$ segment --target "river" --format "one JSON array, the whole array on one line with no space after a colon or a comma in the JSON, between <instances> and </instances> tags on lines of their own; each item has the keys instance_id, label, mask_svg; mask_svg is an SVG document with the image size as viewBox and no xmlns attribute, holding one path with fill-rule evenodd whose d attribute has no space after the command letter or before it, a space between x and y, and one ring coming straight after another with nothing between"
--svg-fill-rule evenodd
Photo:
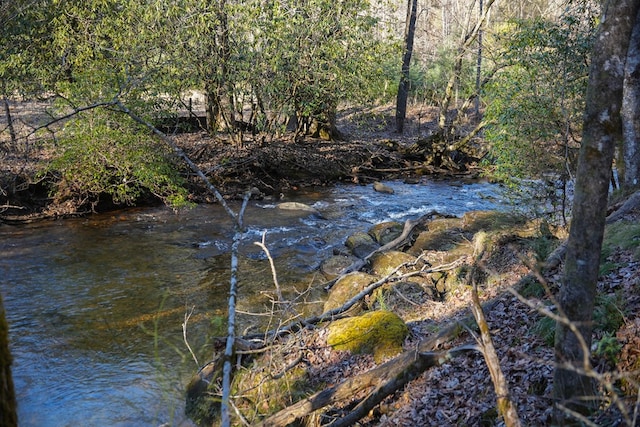
<instances>
[{"instance_id":1,"label":"river","mask_svg":"<svg viewBox=\"0 0 640 427\"><path fill-rule=\"evenodd\" d=\"M201 365L212 356L211 337L224 335L232 230L231 222L219 205L208 205L175 212L167 208L131 209L88 217L18 226L0 225L0 286L10 327L10 340L20 425L24 427L93 426L191 426L184 414L184 387L198 366L184 344L182 325L188 313L187 339ZM365 230L379 221L412 219L434 209L442 213L459 215L471 210L493 209L505 206L498 186L481 183L440 182L425 181L415 185L393 181L384 183L396 190L394 195L375 193L370 186L341 185L288 194L285 200L310 204L322 213L322 218L302 212L277 210L274 203L262 201L251 202L244 217L247 228L240 250L240 287L239 291L240 331L256 331L269 318L244 313L269 312L274 285L266 256L255 243L264 235L277 267L279 284L290 294L309 301L309 310L313 310L319 291L304 293L312 284L321 282L317 268L352 231Z\"/></svg>"}]
</instances>

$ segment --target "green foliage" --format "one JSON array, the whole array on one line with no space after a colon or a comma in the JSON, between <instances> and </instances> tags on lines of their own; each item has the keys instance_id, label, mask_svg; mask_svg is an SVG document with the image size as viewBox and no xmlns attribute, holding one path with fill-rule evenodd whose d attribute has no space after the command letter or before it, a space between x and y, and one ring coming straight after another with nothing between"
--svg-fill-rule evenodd
<instances>
[{"instance_id":1,"label":"green foliage","mask_svg":"<svg viewBox=\"0 0 640 427\"><path fill-rule=\"evenodd\" d=\"M59 155L52 161L49 170L60 179L54 186L54 194L60 201L71 199L75 205L82 206L88 204L95 206L104 196L108 196L113 203L132 205L141 198L151 194L174 206L181 206L187 204L187 194L169 151L161 149L162 145L154 140L149 133L135 127L126 121L126 116L113 116L94 109L91 113L76 117L67 124L60 138L58 148Z\"/></svg>"},{"instance_id":2,"label":"green foliage","mask_svg":"<svg viewBox=\"0 0 640 427\"><path fill-rule=\"evenodd\" d=\"M606 226L602 248L601 259L599 270L599 274L602 276L619 267L617 263L608 258L619 250L630 251L636 260L640 260L640 225L635 223L630 223L626 221L619 221Z\"/></svg>"},{"instance_id":3,"label":"green foliage","mask_svg":"<svg viewBox=\"0 0 640 427\"><path fill-rule=\"evenodd\" d=\"M546 236L542 236L536 237L528 241L529 246L535 251L536 259L540 262L544 262L548 257L557 247L559 243L559 240L553 237L544 235Z\"/></svg>"},{"instance_id":4,"label":"green foliage","mask_svg":"<svg viewBox=\"0 0 640 427\"><path fill-rule=\"evenodd\" d=\"M552 319L548 317L544 316L535 323L532 329L533 332L540 337L547 346L552 347L554 346L555 334L556 322Z\"/></svg>"},{"instance_id":5,"label":"green foliage","mask_svg":"<svg viewBox=\"0 0 640 427\"><path fill-rule=\"evenodd\" d=\"M613 294L609 295L597 295L594 310L594 331L603 334L603 337L598 345L602 347L597 350L606 357L617 354L620 348L615 349L615 333L621 327L624 322L624 302L618 295ZM550 347L554 345L556 322L547 316L543 317L534 324L532 331L537 335Z\"/></svg>"},{"instance_id":6,"label":"green foliage","mask_svg":"<svg viewBox=\"0 0 640 427\"><path fill-rule=\"evenodd\" d=\"M606 331L600 339L595 342L595 351L592 353L596 356L605 358L608 362L615 366L618 360L618 356L622 348L622 346L615 336L615 333L607 332Z\"/></svg>"},{"instance_id":7,"label":"green foliage","mask_svg":"<svg viewBox=\"0 0 640 427\"><path fill-rule=\"evenodd\" d=\"M398 52L395 44L382 42L374 33L376 21L368 12L368 1L352 0L338 3L327 0L312 0L293 8L279 2L253 3L261 11L245 27L250 29L246 39L254 42L249 44L253 49L247 54L254 60L249 65L250 72L247 76L257 97L275 110L287 114L294 113L308 117L333 109L341 100L378 99L388 83L391 65L389 57Z\"/></svg>"},{"instance_id":8,"label":"green foliage","mask_svg":"<svg viewBox=\"0 0 640 427\"><path fill-rule=\"evenodd\" d=\"M588 71L588 57L594 32L594 11L573 8L568 10L558 23L541 19L518 21L506 27L504 32L497 37L497 42L505 46L501 58L503 68L486 88L483 99L488 103L485 118L490 124L486 129L486 138L490 145L489 161L493 168L492 172L496 178L508 182L514 179L539 178L550 172L562 176L570 166L579 142L573 135L580 135Z\"/></svg>"},{"instance_id":9,"label":"green foliage","mask_svg":"<svg viewBox=\"0 0 640 427\"><path fill-rule=\"evenodd\" d=\"M611 255L617 250L626 250L631 251L636 259L640 259L640 224L627 222L628 221L618 221L607 226L605 232L602 251L602 258L605 259Z\"/></svg>"},{"instance_id":10,"label":"green foliage","mask_svg":"<svg viewBox=\"0 0 640 427\"><path fill-rule=\"evenodd\" d=\"M594 312L594 330L609 333L615 333L621 327L624 322L624 301L619 295L613 294L600 294L596 296Z\"/></svg>"},{"instance_id":11,"label":"green foliage","mask_svg":"<svg viewBox=\"0 0 640 427\"><path fill-rule=\"evenodd\" d=\"M436 105L442 101L442 93L447 85L458 53L455 49L447 48L443 48L438 50L433 59L422 65L416 59L410 69L410 95L414 97L416 101L425 102L432 105ZM464 99L472 95L475 91L475 76L476 68L475 59L464 57L461 74L458 77L458 85L457 83L458 96Z\"/></svg>"},{"instance_id":12,"label":"green foliage","mask_svg":"<svg viewBox=\"0 0 640 427\"><path fill-rule=\"evenodd\" d=\"M541 298L545 296L546 292L543 285L538 281L536 279L530 278L523 285L519 292L524 298L530 298L534 297L537 298Z\"/></svg>"},{"instance_id":13,"label":"green foliage","mask_svg":"<svg viewBox=\"0 0 640 427\"><path fill-rule=\"evenodd\" d=\"M51 89L50 82L54 79L56 74L57 60L51 50L51 23L53 12L49 0L30 1L22 0L0 2L0 61L0 89L3 95L11 95L16 94L27 95L38 94Z\"/></svg>"}]
</instances>

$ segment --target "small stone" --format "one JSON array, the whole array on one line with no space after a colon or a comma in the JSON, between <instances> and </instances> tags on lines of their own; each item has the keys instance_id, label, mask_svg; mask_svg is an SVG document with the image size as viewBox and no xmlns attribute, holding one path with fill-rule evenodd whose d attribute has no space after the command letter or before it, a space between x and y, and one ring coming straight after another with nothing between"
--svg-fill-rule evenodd
<instances>
[{"instance_id":1,"label":"small stone","mask_svg":"<svg viewBox=\"0 0 640 427\"><path fill-rule=\"evenodd\" d=\"M394 194L394 189L384 184L377 181L373 183L373 186L374 190L381 193L392 194Z\"/></svg>"}]
</instances>

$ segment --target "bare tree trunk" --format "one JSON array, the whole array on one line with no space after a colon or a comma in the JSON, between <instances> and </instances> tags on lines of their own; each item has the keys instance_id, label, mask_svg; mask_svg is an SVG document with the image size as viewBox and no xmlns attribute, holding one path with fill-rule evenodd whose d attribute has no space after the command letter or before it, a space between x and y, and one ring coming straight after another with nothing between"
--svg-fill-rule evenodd
<instances>
[{"instance_id":1,"label":"bare tree trunk","mask_svg":"<svg viewBox=\"0 0 640 427\"><path fill-rule=\"evenodd\" d=\"M233 92L229 79L229 74L228 67L230 59L230 46L228 24L228 19L226 7L226 0L217 0L215 8L216 28L214 34L214 46L212 54L217 58L217 64L211 72L212 76L205 84L207 122L208 132L214 133L224 127L229 130L233 130L234 121Z\"/></svg>"},{"instance_id":2,"label":"bare tree trunk","mask_svg":"<svg viewBox=\"0 0 640 427\"><path fill-rule=\"evenodd\" d=\"M11 371L11 366L12 360L9 348L8 328L1 294L0 297L0 426L13 427L18 425L17 421L16 404L13 381Z\"/></svg>"},{"instance_id":3,"label":"bare tree trunk","mask_svg":"<svg viewBox=\"0 0 640 427\"><path fill-rule=\"evenodd\" d=\"M10 106L6 91L6 85L4 81L2 83L2 94L5 113L5 117L7 121L8 125L7 126L9 131L11 143L11 148L13 151L17 150L17 138L13 124L13 119L12 119Z\"/></svg>"},{"instance_id":4,"label":"bare tree trunk","mask_svg":"<svg viewBox=\"0 0 640 427\"><path fill-rule=\"evenodd\" d=\"M469 33L465 35L458 50L458 54L455 60L454 67L446 88L444 97L442 102L438 124L441 132L446 136L447 120L448 111L453 99L455 85L462 68L462 64L465 54L477 37L486 20L491 7L495 0L488 0L487 4L474 27Z\"/></svg>"},{"instance_id":5,"label":"bare tree trunk","mask_svg":"<svg viewBox=\"0 0 640 427\"><path fill-rule=\"evenodd\" d=\"M405 49L403 57L401 75L398 90L396 105L396 132L401 134L403 132L406 115L407 103L409 91L410 79L410 64L413 51L413 47L415 34L415 28L417 16L417 0L408 0L407 9L407 19L405 33Z\"/></svg>"},{"instance_id":6,"label":"bare tree trunk","mask_svg":"<svg viewBox=\"0 0 640 427\"><path fill-rule=\"evenodd\" d=\"M577 326L580 337L571 330L567 324L558 322L556 327L555 342L556 369L554 376L554 396L559 404L579 413L588 413L594 408L593 403L594 388L591 380L583 371L589 369L589 349L591 341L593 311L605 221L610 175L616 141L622 138L622 129L620 113L623 89L624 63L635 18L640 8L640 0L610 0L604 8L604 15L594 47L587 93L583 137L578 164L573 216L567 248L563 285L560 292L559 303L561 313ZM566 413L557 409L556 416L559 425L570 424Z\"/></svg>"},{"instance_id":7,"label":"bare tree trunk","mask_svg":"<svg viewBox=\"0 0 640 427\"><path fill-rule=\"evenodd\" d=\"M475 106L475 111L476 117L479 117L480 111L480 102L481 80L482 63L483 43L483 33L481 28L478 32L478 48L477 52L476 73L476 89ZM483 0L479 0L479 16L482 16L483 12Z\"/></svg>"},{"instance_id":8,"label":"bare tree trunk","mask_svg":"<svg viewBox=\"0 0 640 427\"><path fill-rule=\"evenodd\" d=\"M622 149L622 154L624 165L622 176L618 177L623 188L632 188L640 185L640 14L636 19L632 34L626 59L624 83L623 84L622 119L623 132Z\"/></svg>"}]
</instances>

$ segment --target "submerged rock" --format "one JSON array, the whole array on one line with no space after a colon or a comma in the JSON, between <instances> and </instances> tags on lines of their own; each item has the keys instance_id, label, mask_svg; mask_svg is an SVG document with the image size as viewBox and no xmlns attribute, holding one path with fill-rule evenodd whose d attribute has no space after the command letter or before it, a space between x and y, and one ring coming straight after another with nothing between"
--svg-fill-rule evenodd
<instances>
[{"instance_id":1,"label":"submerged rock","mask_svg":"<svg viewBox=\"0 0 640 427\"><path fill-rule=\"evenodd\" d=\"M355 262L360 259L354 256L336 255L338 256L333 256L323 261L320 266L320 270L323 275L329 280L333 279L340 275L346 268L350 266Z\"/></svg>"},{"instance_id":2,"label":"submerged rock","mask_svg":"<svg viewBox=\"0 0 640 427\"><path fill-rule=\"evenodd\" d=\"M350 250L352 254L359 258L364 258L370 254L370 253L379 248L379 244L375 242L373 238L370 234L363 232L356 232L348 237L345 242L345 246Z\"/></svg>"},{"instance_id":3,"label":"submerged rock","mask_svg":"<svg viewBox=\"0 0 640 427\"><path fill-rule=\"evenodd\" d=\"M381 310L367 313L360 316L337 320L329 325L329 333L327 339L328 344L337 350L348 350L355 354L364 353L373 354L375 362L380 363L384 358L397 355L403 350L402 344L408 333L408 328L402 319L393 312Z\"/></svg>"},{"instance_id":4,"label":"submerged rock","mask_svg":"<svg viewBox=\"0 0 640 427\"><path fill-rule=\"evenodd\" d=\"M381 193L392 194L394 194L394 189L384 184L377 181L373 183L373 186L374 190Z\"/></svg>"}]
</instances>

